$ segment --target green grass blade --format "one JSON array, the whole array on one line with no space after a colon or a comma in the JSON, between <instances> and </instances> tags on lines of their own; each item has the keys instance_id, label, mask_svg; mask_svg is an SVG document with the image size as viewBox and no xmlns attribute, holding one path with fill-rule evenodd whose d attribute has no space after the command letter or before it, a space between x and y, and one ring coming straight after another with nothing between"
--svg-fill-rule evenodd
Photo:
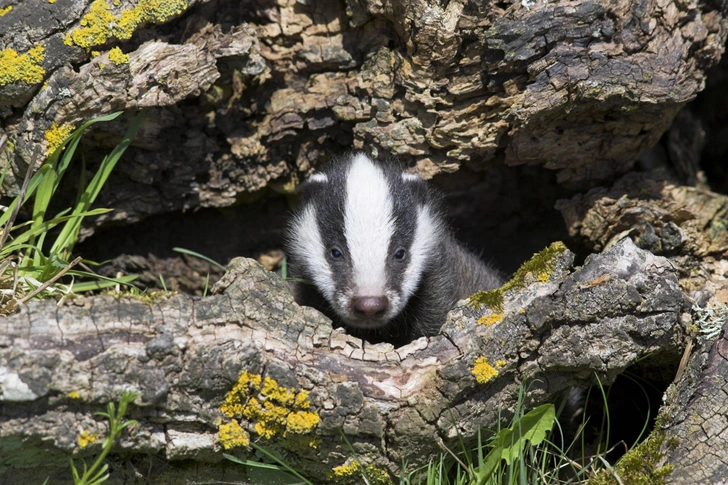
<instances>
[{"instance_id":1,"label":"green grass blade","mask_svg":"<svg viewBox=\"0 0 728 485\"><path fill-rule=\"evenodd\" d=\"M180 253L190 255L203 260L225 271L227 268L221 264L210 258L199 253L183 248L178 247L174 247L172 250Z\"/></svg>"},{"instance_id":2,"label":"green grass blade","mask_svg":"<svg viewBox=\"0 0 728 485\"><path fill-rule=\"evenodd\" d=\"M12 240L6 243L4 247L0 251L0 260L4 259L13 252L15 251L18 246L27 245L28 241L42 233L47 231L59 224L69 220L87 216L91 216L105 213L110 211L110 209L96 209L79 214L73 214L55 218L49 221L45 221L37 227L32 228L16 237Z\"/></svg>"},{"instance_id":3,"label":"green grass blade","mask_svg":"<svg viewBox=\"0 0 728 485\"><path fill-rule=\"evenodd\" d=\"M79 293L103 289L112 287L116 285L127 285L138 278L138 275L128 275L113 279L90 273L85 273L100 280L77 283L73 283L71 288L74 293ZM76 272L70 271L68 274L73 274Z\"/></svg>"},{"instance_id":4,"label":"green grass blade","mask_svg":"<svg viewBox=\"0 0 728 485\"><path fill-rule=\"evenodd\" d=\"M82 195L80 200L74 209L74 214L79 214L88 211L96 199L114 167L130 144L137 131L143 119L143 113L139 113L125 134L122 140L103 160L98 170L94 175ZM82 220L79 218L68 222L63 228L51 249L51 253L64 253L69 254L75 245Z\"/></svg>"}]
</instances>

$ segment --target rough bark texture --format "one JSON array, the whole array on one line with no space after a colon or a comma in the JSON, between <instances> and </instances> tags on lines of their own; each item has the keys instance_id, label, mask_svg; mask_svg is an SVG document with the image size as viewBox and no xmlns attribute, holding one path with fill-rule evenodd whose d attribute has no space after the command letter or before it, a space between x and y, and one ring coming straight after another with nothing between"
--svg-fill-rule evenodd
<instances>
[{"instance_id":1,"label":"rough bark texture","mask_svg":"<svg viewBox=\"0 0 728 485\"><path fill-rule=\"evenodd\" d=\"M103 203L118 210L108 217L127 223L151 214L198 207L228 207L244 194L272 185L287 192L318 162L353 145L380 156L397 155L426 177L467 164L478 169L494 164L533 164L557 171L560 182L572 186L592 184L630 168L642 149L656 143L680 108L703 87L706 70L718 62L726 39L726 6L710 1L663 2L651 1L449 2L446 6L420 0L386 2L318 0L312 2L144 1L63 0L37 7L27 2L4 2L13 8L0 16L0 49L14 65L0 80L0 115L4 132L12 134L13 146L2 156L12 161L16 175L24 171L35 144L47 145L47 133L111 111L151 109L132 158L121 166ZM116 139L114 135L95 140L103 152ZM119 135L123 122L100 129ZM10 193L17 184L11 176L5 183ZM120 46L127 60L109 48Z\"/></svg>"},{"instance_id":2,"label":"rough bark texture","mask_svg":"<svg viewBox=\"0 0 728 485\"><path fill-rule=\"evenodd\" d=\"M126 159L118 167L99 203L117 210L98 222L132 223L149 216L201 208L224 208L259 197L267 188L287 194L328 155L353 146L383 157L394 154L425 178L461 168L485 171L462 191L498 205L499 214L477 212L485 227L501 216L496 233L511 247L513 220L544 203L543 172L530 173L532 190L513 182L526 172L505 171L504 166L531 165L554 171L561 188L591 187L631 168L644 148L654 145L684 104L693 99L722 53L728 30L726 3L703 0L669 1L429 2L422 0L151 1L58 0L52 3L6 0L0 8L0 133L11 138L0 159L13 167L4 179L3 194L14 196L36 145L46 148L70 129L95 116L125 109L126 119L98 128L84 143L92 169L95 154L109 152L135 111L147 108L147 119ZM282 386L309 390L310 409L321 419L313 434L324 439L317 449L302 451L278 435L262 441L306 473L320 478L353 456L337 431L342 429L358 454L378 468L392 472L407 458L414 465L436 449L436 437L451 445L455 435L453 419L466 437L513 409L519 382L538 377L543 383L529 396L533 405L551 398L570 384L586 382L594 370L607 382L642 356L677 361L686 332L692 334L685 294L702 305L726 304L727 198L658 177L631 174L610 189L600 188L560 204L570 233L592 250L606 250L568 277L565 257L550 280L507 295L504 321L488 327L474 322L489 311L457 307L441 336L403 348L366 347L331 328L317 313L294 306L280 280L242 261L225 295L200 300L182 296L152 303L104 298L75 300L57 309L52 302L34 303L17 316L0 321L0 451L3 477L38 483L66 465L67 455L97 453L99 443L80 450L78 438L83 432L103 434L104 424L92 415L128 387L143 392L132 413L141 422L115 451L128 462L115 464L117 482L151 466L150 480L243 480L243 468L221 462L217 435L222 403L242 371L269 376ZM668 398L675 420L666 430L680 445L666 450L665 460L677 464L675 482L722 477L726 456L707 451L727 449L723 403L725 375L725 342L698 341L683 380ZM701 181L696 159L703 145L701 130L683 113L668 135L666 150L677 172L688 184ZM495 379L480 385L472 373L480 356L498 369ZM640 247L671 258L655 257L622 239L629 234ZM258 437L252 417L242 424L253 439ZM220 244L198 224L195 231ZM726 139L717 129L710 139Z\"/></svg>"},{"instance_id":3,"label":"rough bark texture","mask_svg":"<svg viewBox=\"0 0 728 485\"><path fill-rule=\"evenodd\" d=\"M629 174L609 188L600 188L558 203L572 235L583 239L593 249L609 247L613 240L630 234L640 246L655 252L672 255L671 260L680 275L680 285L685 295L693 301L690 316L690 341L675 383L665 392L662 425L657 432L664 433L661 463L675 465L669 483L683 484L706 483L722 483L728 475L728 435L726 401L726 383L728 379L728 347L725 324L728 306L728 264L725 260L728 244L725 221L728 204L728 197L692 187L679 186L661 174Z\"/></svg>"},{"instance_id":4,"label":"rough bark texture","mask_svg":"<svg viewBox=\"0 0 728 485\"><path fill-rule=\"evenodd\" d=\"M669 388L666 411L671 420L665 431L666 439L662 445L663 462L673 464L675 468L670 478L670 483L683 484L709 483L714 484L723 483L728 475L728 455L725 450L728 444L728 372L728 329L724 325L723 336L714 343L710 341L701 341L697 351L692 356L690 364L683 379L673 388ZM721 320L725 322L725 314Z\"/></svg>"},{"instance_id":5,"label":"rough bark texture","mask_svg":"<svg viewBox=\"0 0 728 485\"><path fill-rule=\"evenodd\" d=\"M116 450L134 461L134 454L164 455L170 462L165 468L153 468L147 479L188 475L189 460L219 462L221 449L215 434L222 418L220 406L242 372L269 377L284 387L309 390L310 410L321 418L312 435L322 439L317 448L297 447L290 436L275 435L259 442L283 453L296 468L311 476L323 477L353 456L339 434L341 429L360 457L383 471L395 472L403 462L419 466L438 450L438 440L453 446L459 433L470 440L481 426L491 427L514 410L521 382L535 382L528 399L531 406L553 399L568 386L588 382L595 371L607 383L640 358L650 355L659 361L672 362L680 356L684 332L680 317L686 306L669 261L640 250L628 238L569 274L572 256L567 250L555 258L553 272L538 279L534 274L528 288L507 292L501 322L478 325L478 317L496 314L495 310L461 305L452 310L441 336L419 340L397 350L386 344L370 346L331 328L330 323L315 311L295 306L283 281L250 260L239 259L221 283L226 294L202 299L180 296L151 304L108 297L76 300L59 308L49 301L34 303L18 315L3 320L0 366L5 371L0 394L0 445L4 450L5 475L35 481L65 465L69 453L84 455L98 450L98 444L81 450L78 443L81 432L104 434L104 425L91 414L126 389L136 389L143 393L130 415L140 422ZM256 419L240 419L252 439L260 439ZM230 465L209 466L205 473L222 476ZM39 452L45 457L40 468L37 459ZM490 365L477 365L483 356Z\"/></svg>"}]
</instances>

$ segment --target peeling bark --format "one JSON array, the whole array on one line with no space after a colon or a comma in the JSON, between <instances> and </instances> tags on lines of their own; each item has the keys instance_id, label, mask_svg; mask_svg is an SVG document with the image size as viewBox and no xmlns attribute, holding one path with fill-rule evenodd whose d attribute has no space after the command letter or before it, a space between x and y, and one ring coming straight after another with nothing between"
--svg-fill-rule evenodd
<instances>
[{"instance_id":1,"label":"peeling bark","mask_svg":"<svg viewBox=\"0 0 728 485\"><path fill-rule=\"evenodd\" d=\"M16 175L24 172L35 144L45 144L45 132L53 126L72 125L111 111L152 108L129 162L120 168L103 203L116 209L115 220L131 222L148 215L198 207L226 207L238 201L241 195L270 185L287 192L318 163L351 146L368 150L380 157L395 155L426 177L456 170L462 163L477 169L501 163L538 165L557 171L559 182L570 187L590 185L630 169L643 148L654 145L681 107L702 89L706 70L718 62L726 39L726 10L714 2L565 1L498 3L449 2L446 7L418 0L385 2L321 0L303 3L292 0L277 2L180 1L178 9L148 13L127 37L110 35L83 49L66 38L78 30L98 2L75 0L68 5L55 3L36 8L22 1L0 18L0 49L12 49L21 56L38 46L44 47L43 82L12 81L0 86L1 130L12 135L14 148L3 155L13 162ZM108 15L118 16L152 2L119 1L109 5ZM110 47L119 46L130 60L117 64L109 59ZM99 152L107 151L114 137L100 137L94 142ZM18 183L11 177L6 181L5 192L12 193ZM116 126L101 128L119 136L122 120Z\"/></svg>"},{"instance_id":2,"label":"peeling bark","mask_svg":"<svg viewBox=\"0 0 728 485\"><path fill-rule=\"evenodd\" d=\"M0 442L6 449L15 442L23 446L5 455L6 472L33 480L66 463L68 454L87 455L98 448L79 449L77 440L81 430L103 434L104 427L91 414L129 388L142 392L131 415L140 422L115 451L131 459L140 454L162 454L182 474L187 460L218 462L222 454L216 435L221 418L220 406L242 372L269 377L283 387L307 390L312 410L321 419L313 434L322 439L317 448L296 448L283 436L259 439L253 420L241 419L241 425L265 446L281 451L294 467L311 476L324 477L352 455L339 433L341 429L362 460L395 474L403 462L419 466L438 450L438 440L453 447L458 433L470 440L481 426L492 427L513 412L521 383L532 382L528 406L550 401L571 385L588 383L595 372L606 383L643 356L670 361L680 354L685 331L679 319L686 307L669 261L640 250L628 238L569 273L572 255L567 251L557 257L555 269L545 283L534 277L527 288L506 293L502 322L479 326L477 319L495 312L460 304L450 314L440 336L420 339L398 350L387 344L369 345L331 328L330 322L316 311L294 305L285 283L250 260L238 259L219 286L224 294L201 299L181 296L151 303L105 297L75 300L60 307L49 301L35 302L16 316L4 319L0 364L4 374L0 396ZM496 372L490 381L479 383L473 363L483 356ZM44 454L43 467L37 466L37 453ZM224 472L225 464L210 468Z\"/></svg>"}]
</instances>

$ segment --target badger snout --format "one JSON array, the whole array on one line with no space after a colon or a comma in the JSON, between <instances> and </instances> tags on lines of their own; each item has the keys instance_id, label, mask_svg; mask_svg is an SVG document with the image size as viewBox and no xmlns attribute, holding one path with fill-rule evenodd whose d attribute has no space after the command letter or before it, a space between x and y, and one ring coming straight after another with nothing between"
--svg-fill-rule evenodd
<instances>
[{"instance_id":1,"label":"badger snout","mask_svg":"<svg viewBox=\"0 0 728 485\"><path fill-rule=\"evenodd\" d=\"M374 319L383 317L389 308L389 299L383 295L381 296L356 296L351 299L351 308L352 312L356 317L361 318Z\"/></svg>"}]
</instances>

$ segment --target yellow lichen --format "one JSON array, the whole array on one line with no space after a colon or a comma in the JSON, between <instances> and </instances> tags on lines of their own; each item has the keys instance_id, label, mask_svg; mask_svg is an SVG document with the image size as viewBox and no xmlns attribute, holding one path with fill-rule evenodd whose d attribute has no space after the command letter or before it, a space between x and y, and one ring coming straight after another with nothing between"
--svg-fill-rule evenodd
<instances>
[{"instance_id":1,"label":"yellow lichen","mask_svg":"<svg viewBox=\"0 0 728 485\"><path fill-rule=\"evenodd\" d=\"M108 56L110 61L117 65L124 64L129 64L129 56L123 53L119 47L113 47L109 52Z\"/></svg>"},{"instance_id":2,"label":"yellow lichen","mask_svg":"<svg viewBox=\"0 0 728 485\"><path fill-rule=\"evenodd\" d=\"M0 17L4 16L5 15L10 12L13 8L13 6L6 6L8 7L0 8Z\"/></svg>"},{"instance_id":3,"label":"yellow lichen","mask_svg":"<svg viewBox=\"0 0 728 485\"><path fill-rule=\"evenodd\" d=\"M505 360L497 360L496 363L496 367L499 368L499 369L504 367L507 363Z\"/></svg>"},{"instance_id":4,"label":"yellow lichen","mask_svg":"<svg viewBox=\"0 0 728 485\"><path fill-rule=\"evenodd\" d=\"M328 480L343 484L349 484L360 483L363 476L367 477L367 483L374 485L388 485L392 484L389 474L384 470L372 464L363 467L357 459L350 462L333 468Z\"/></svg>"},{"instance_id":5,"label":"yellow lichen","mask_svg":"<svg viewBox=\"0 0 728 485\"><path fill-rule=\"evenodd\" d=\"M80 393L77 391L70 391L67 396L71 399L80 399Z\"/></svg>"},{"instance_id":6,"label":"yellow lichen","mask_svg":"<svg viewBox=\"0 0 728 485\"><path fill-rule=\"evenodd\" d=\"M57 1L55 0L48 0L49 5L50 4L53 4Z\"/></svg>"},{"instance_id":7,"label":"yellow lichen","mask_svg":"<svg viewBox=\"0 0 728 485\"><path fill-rule=\"evenodd\" d=\"M182 13L187 7L187 0L141 0L134 8L121 11L120 15L116 16L111 12L111 8L105 0L95 0L91 5L88 12L80 21L80 28L74 29L64 41L72 43L87 50L94 46L102 45L111 40L129 40L137 28L143 23L161 23L173 16Z\"/></svg>"},{"instance_id":8,"label":"yellow lichen","mask_svg":"<svg viewBox=\"0 0 728 485\"><path fill-rule=\"evenodd\" d=\"M482 317L476 322L480 325L484 325L489 326L499 322L503 320L503 313L492 313L491 315Z\"/></svg>"},{"instance_id":9,"label":"yellow lichen","mask_svg":"<svg viewBox=\"0 0 728 485\"><path fill-rule=\"evenodd\" d=\"M307 411L310 407L307 391L299 391L279 385L274 379L247 372L242 372L232 390L227 395L225 401L220 409L223 414L234 419L244 418L250 423L257 434L266 439L278 437L284 438L291 447L309 446L316 447L319 441L316 436L307 436L318 426L320 419L316 412Z\"/></svg>"},{"instance_id":10,"label":"yellow lichen","mask_svg":"<svg viewBox=\"0 0 728 485\"><path fill-rule=\"evenodd\" d=\"M361 471L361 466L359 462L354 460L348 464L344 464L333 468L332 472L335 477L341 478L345 478L353 476Z\"/></svg>"},{"instance_id":11,"label":"yellow lichen","mask_svg":"<svg viewBox=\"0 0 728 485\"><path fill-rule=\"evenodd\" d=\"M480 357L475 360L474 367L472 373L475 377L476 381L481 384L486 383L494 378L498 375L498 371L488 363L486 357Z\"/></svg>"},{"instance_id":12,"label":"yellow lichen","mask_svg":"<svg viewBox=\"0 0 728 485\"><path fill-rule=\"evenodd\" d=\"M94 433L90 433L86 430L83 430L79 436L77 441L80 448L83 449L92 444L96 442L98 438L98 435Z\"/></svg>"},{"instance_id":13,"label":"yellow lichen","mask_svg":"<svg viewBox=\"0 0 728 485\"><path fill-rule=\"evenodd\" d=\"M233 419L228 423L223 423L219 424L218 441L225 449L229 449L237 447L244 447L248 446L250 442L248 433L242 428L237 420Z\"/></svg>"},{"instance_id":14,"label":"yellow lichen","mask_svg":"<svg viewBox=\"0 0 728 485\"><path fill-rule=\"evenodd\" d=\"M286 432L298 434L303 434L308 432L314 428L320 421L318 414L312 412L302 411L296 411L298 412L291 413L287 416L286 425Z\"/></svg>"},{"instance_id":15,"label":"yellow lichen","mask_svg":"<svg viewBox=\"0 0 728 485\"><path fill-rule=\"evenodd\" d=\"M91 51L91 54L92 58L98 57L100 54L100 52L98 51Z\"/></svg>"},{"instance_id":16,"label":"yellow lichen","mask_svg":"<svg viewBox=\"0 0 728 485\"><path fill-rule=\"evenodd\" d=\"M47 143L47 155L52 154L73 131L76 127L66 124L59 126L55 123L46 131L45 136Z\"/></svg>"},{"instance_id":17,"label":"yellow lichen","mask_svg":"<svg viewBox=\"0 0 728 485\"><path fill-rule=\"evenodd\" d=\"M43 46L38 46L29 50L27 54L18 55L16 51L12 49L7 49L0 51L0 87L13 82L22 81L31 84L40 83L45 75L45 71L40 65L45 56Z\"/></svg>"}]
</instances>

